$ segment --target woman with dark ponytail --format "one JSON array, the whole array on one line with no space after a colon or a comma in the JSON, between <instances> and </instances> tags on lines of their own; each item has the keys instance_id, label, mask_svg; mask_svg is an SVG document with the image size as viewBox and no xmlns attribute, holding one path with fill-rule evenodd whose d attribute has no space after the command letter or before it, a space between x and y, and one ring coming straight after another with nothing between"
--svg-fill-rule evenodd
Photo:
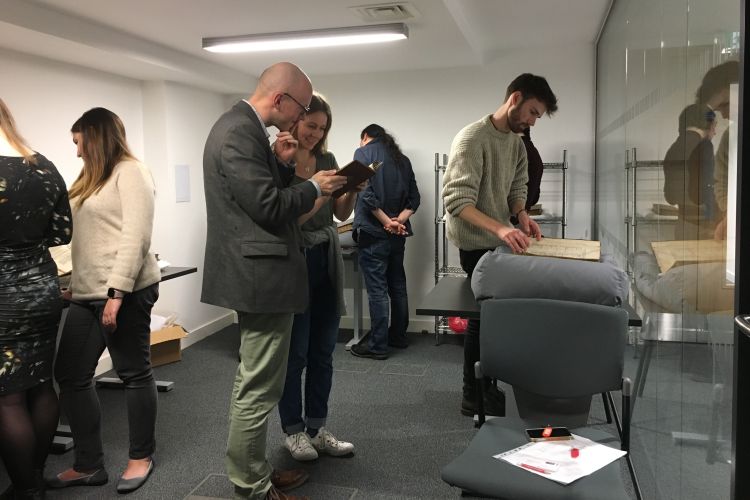
<instances>
[{"instance_id":1,"label":"woman with dark ponytail","mask_svg":"<svg viewBox=\"0 0 750 500\"><path fill-rule=\"evenodd\" d=\"M352 355L382 360L388 358L388 346L402 348L409 346L406 334L409 321L409 313L406 280L404 266L405 238L413 234L409 219L419 206L420 196L410 160L402 153L394 138L379 125L371 124L361 132L360 148L355 151L354 159L366 165L378 161L381 165L359 196L356 204L353 231L359 247L359 263L363 273L368 294L371 323L371 331L367 345L354 345L351 349Z\"/></svg>"}]
</instances>

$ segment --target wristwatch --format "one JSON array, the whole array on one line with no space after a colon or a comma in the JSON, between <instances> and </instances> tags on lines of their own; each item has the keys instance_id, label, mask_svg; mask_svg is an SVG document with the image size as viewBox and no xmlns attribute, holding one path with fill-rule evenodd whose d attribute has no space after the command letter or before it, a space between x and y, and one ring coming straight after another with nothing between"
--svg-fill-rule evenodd
<instances>
[{"instance_id":1,"label":"wristwatch","mask_svg":"<svg viewBox=\"0 0 750 500\"><path fill-rule=\"evenodd\" d=\"M125 292L112 288L109 288L107 294L109 298L116 299L121 299L125 296Z\"/></svg>"}]
</instances>

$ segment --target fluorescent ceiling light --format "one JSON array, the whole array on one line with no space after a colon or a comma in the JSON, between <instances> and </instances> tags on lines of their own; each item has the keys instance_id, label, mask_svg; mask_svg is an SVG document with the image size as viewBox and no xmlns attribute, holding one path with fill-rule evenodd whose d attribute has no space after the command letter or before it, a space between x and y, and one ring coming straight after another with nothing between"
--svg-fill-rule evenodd
<instances>
[{"instance_id":1,"label":"fluorescent ceiling light","mask_svg":"<svg viewBox=\"0 0 750 500\"><path fill-rule=\"evenodd\" d=\"M254 52L303 48L323 47L366 44L408 39L408 27L402 23L390 23L392 24L369 25L357 27L347 27L300 31L221 37L203 38L202 45L204 49L212 52L223 53Z\"/></svg>"}]
</instances>

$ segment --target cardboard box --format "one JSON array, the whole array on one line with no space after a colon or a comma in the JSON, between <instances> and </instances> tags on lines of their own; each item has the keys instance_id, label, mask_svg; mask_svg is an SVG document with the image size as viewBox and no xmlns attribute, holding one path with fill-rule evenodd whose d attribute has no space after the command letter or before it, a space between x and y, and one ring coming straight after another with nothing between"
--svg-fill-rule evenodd
<instances>
[{"instance_id":1,"label":"cardboard box","mask_svg":"<svg viewBox=\"0 0 750 500\"><path fill-rule=\"evenodd\" d=\"M151 332L151 344L150 348L151 354L151 363L154 367L182 360L181 359L181 339L185 337L187 333L180 325L174 325Z\"/></svg>"}]
</instances>

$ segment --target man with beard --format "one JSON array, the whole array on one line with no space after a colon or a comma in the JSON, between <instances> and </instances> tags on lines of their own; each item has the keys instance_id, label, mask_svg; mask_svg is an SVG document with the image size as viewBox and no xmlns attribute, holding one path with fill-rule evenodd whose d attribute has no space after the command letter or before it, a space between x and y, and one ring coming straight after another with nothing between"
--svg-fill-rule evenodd
<instances>
[{"instance_id":1,"label":"man with beard","mask_svg":"<svg viewBox=\"0 0 750 500\"><path fill-rule=\"evenodd\" d=\"M530 244L530 237L541 238L540 228L529 216L525 207L528 177L525 147L518 133L534 125L537 119L546 113L550 115L557 110L557 99L544 77L525 73L513 80L507 89L505 101L497 111L465 127L454 137L445 174L442 195L446 210L447 238L459 248L461 266L470 277L481 256L504 243L515 253L523 253ZM462 414L470 416L476 414L478 398L473 364L480 359L479 320L470 320L464 340L464 361ZM505 398L503 392L487 382L483 395L486 414L501 416L505 415ZM514 228L510 221L511 216L518 218L518 228Z\"/></svg>"}]
</instances>

